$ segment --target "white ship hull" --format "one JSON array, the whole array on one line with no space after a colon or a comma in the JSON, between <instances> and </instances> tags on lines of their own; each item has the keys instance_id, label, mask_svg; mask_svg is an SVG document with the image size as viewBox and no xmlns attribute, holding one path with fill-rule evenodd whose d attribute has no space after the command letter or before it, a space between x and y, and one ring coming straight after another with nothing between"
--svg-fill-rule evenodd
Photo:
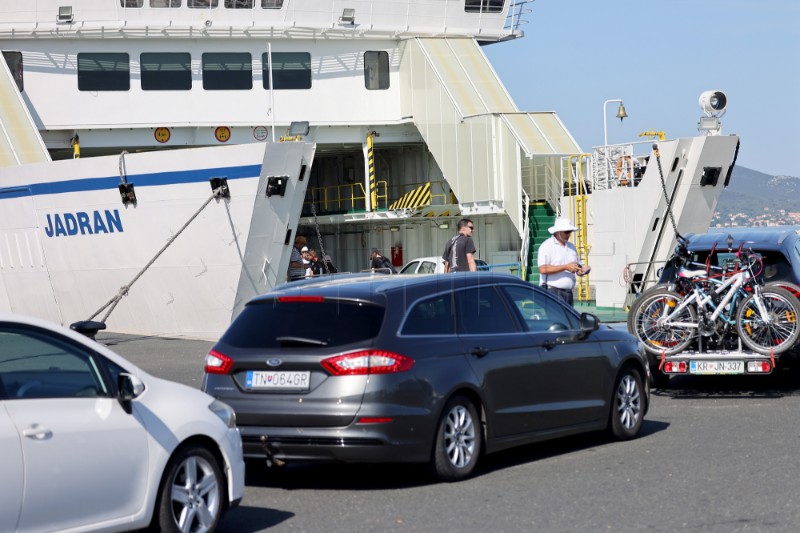
<instances>
[{"instance_id":1,"label":"white ship hull","mask_svg":"<svg viewBox=\"0 0 800 533\"><path fill-rule=\"evenodd\" d=\"M124 155L125 180L134 184L137 204L123 205L118 188L120 157L109 156L0 168L0 276L0 311L20 312L66 324L90 318L142 271L155 255L188 221L188 226L127 291L107 320L109 330L150 335L181 335L213 339L222 333L246 300L284 281L292 242L286 244L287 232L295 233L307 180L298 181L302 165L311 165L314 146L304 143L273 143ZM212 195L210 178L226 178L231 197L214 199L189 223L190 219ZM285 196L265 197L268 176L290 176ZM94 318L103 318L105 310Z\"/></svg>"},{"instance_id":2,"label":"white ship hull","mask_svg":"<svg viewBox=\"0 0 800 533\"><path fill-rule=\"evenodd\" d=\"M306 140L317 146L313 164L306 158L308 180L290 194L298 209L274 212L278 223L257 222L262 211L241 206L236 194L257 202L258 177L234 181L231 201L214 201L141 279L108 321L111 330L204 336L231 318L244 298L281 281L287 259L286 230L307 236L311 247L331 256L340 271L359 271L369 267L368 249L377 247L398 266L413 258L440 254L462 216L474 219L479 259L536 282L535 248L548 234L545 226L534 233L532 214L538 203L580 221L583 258L595 268L580 298L596 297L597 306L624 306L629 288L620 282L628 263L664 259L670 232L646 233L646 226L661 228L665 219L660 191L652 185L653 165L639 187L593 187L576 219L574 194L564 194L576 179L594 183L596 165L576 166L586 155L554 111L519 111L480 46L520 37L527 0L355 0L236 1L82 0L63 7L53 0L32 4L8 2L0 6L0 46L12 71L0 72L1 166L0 189L54 175L49 169L20 182L18 170L38 161L65 176L91 175L48 160L70 158L80 147L82 166L95 157L129 151L164 150L171 169L240 166L239 156L220 155L217 161L198 165L201 155L176 155L184 148L202 146L258 145L286 134L291 121L304 120L311 125ZM211 191L207 182L175 187L166 183L145 190L136 209L121 209L114 189L15 198L15 209L25 214L25 235L10 215L0 214L7 232L0 301L64 323L89 317L140 269ZM682 184L695 183L707 165L721 168L724 176L733 163L736 142L665 140L664 154L681 145ZM708 222L723 184L703 188L699 203L685 186L676 188L671 202L681 231L700 231ZM46 237L47 216L86 214L113 212L115 205L125 231ZM95 242L110 242L114 253L95 265L85 258L84 242L93 249ZM141 285L152 295L138 307L127 302ZM112 156L97 175L114 176L119 155ZM86 299L86 284L98 285L97 296ZM215 280L202 290L192 283ZM247 255L257 240L259 254ZM16 265L26 262L25 276Z\"/></svg>"}]
</instances>

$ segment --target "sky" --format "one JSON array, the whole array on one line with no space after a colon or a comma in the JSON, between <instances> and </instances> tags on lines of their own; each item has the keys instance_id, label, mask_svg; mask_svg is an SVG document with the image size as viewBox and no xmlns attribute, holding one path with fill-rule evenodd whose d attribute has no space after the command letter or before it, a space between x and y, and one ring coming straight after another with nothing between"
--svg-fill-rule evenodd
<instances>
[{"instance_id":1,"label":"sky","mask_svg":"<svg viewBox=\"0 0 800 533\"><path fill-rule=\"evenodd\" d=\"M617 102L606 105L608 144L645 140L637 135L648 130L665 131L667 138L698 135L697 124L702 113L697 100L704 90L722 90L728 97L728 107L722 119L722 134L736 134L742 139L737 165L772 175L800 176L800 0L538 0L528 4L527 24L522 27L526 37L483 48L520 111L555 111L585 153L604 143L603 110L605 100L623 99L628 116L620 125Z\"/></svg>"}]
</instances>

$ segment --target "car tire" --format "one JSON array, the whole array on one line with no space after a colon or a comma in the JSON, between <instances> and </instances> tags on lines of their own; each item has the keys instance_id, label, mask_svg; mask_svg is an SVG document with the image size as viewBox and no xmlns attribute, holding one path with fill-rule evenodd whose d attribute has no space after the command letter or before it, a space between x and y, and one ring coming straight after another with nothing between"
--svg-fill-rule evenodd
<instances>
[{"instance_id":1,"label":"car tire","mask_svg":"<svg viewBox=\"0 0 800 533\"><path fill-rule=\"evenodd\" d=\"M651 387L658 389L667 389L669 384L670 376L664 373L660 370L658 366L654 366L656 367L651 367Z\"/></svg>"},{"instance_id":2,"label":"car tire","mask_svg":"<svg viewBox=\"0 0 800 533\"><path fill-rule=\"evenodd\" d=\"M608 427L611 434L616 440L629 440L635 437L641 429L646 409L643 382L641 374L631 366L622 369L616 380L612 391L610 417Z\"/></svg>"},{"instance_id":3,"label":"car tire","mask_svg":"<svg viewBox=\"0 0 800 533\"><path fill-rule=\"evenodd\" d=\"M195 445L183 448L177 451L168 463L162 480L156 507L154 524L158 531L173 533L184 531L203 532L214 531L219 523L224 509L225 481L217 458L208 450L201 446Z\"/></svg>"},{"instance_id":4,"label":"car tire","mask_svg":"<svg viewBox=\"0 0 800 533\"><path fill-rule=\"evenodd\" d=\"M480 456L482 444L482 428L476 407L470 400L463 396L455 396L447 402L437 427L432 463L432 469L435 476L442 481L456 481L464 479L471 475L477 464Z\"/></svg>"}]
</instances>

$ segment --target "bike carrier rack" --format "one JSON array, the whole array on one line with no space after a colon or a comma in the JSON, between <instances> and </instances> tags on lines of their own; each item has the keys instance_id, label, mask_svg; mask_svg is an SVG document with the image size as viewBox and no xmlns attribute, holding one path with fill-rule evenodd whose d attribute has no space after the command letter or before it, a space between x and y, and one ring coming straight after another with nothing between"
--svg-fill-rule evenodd
<instances>
[{"instance_id":1,"label":"bike carrier rack","mask_svg":"<svg viewBox=\"0 0 800 533\"><path fill-rule=\"evenodd\" d=\"M738 338L738 350L703 350L702 343L702 337L699 337L697 350L687 350L678 354L667 355L663 352L659 359L658 371L668 376L677 375L769 375L775 370L778 357L774 353L764 354L752 351L743 350L741 340ZM740 371L739 369L738 362L742 363Z\"/></svg>"}]
</instances>

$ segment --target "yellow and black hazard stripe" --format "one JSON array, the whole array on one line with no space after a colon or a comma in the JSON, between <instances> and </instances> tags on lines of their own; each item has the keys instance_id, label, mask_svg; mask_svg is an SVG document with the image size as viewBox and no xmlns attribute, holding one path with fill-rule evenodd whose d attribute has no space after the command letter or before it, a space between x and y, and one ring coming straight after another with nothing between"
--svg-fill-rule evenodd
<instances>
[{"instance_id":1,"label":"yellow and black hazard stripe","mask_svg":"<svg viewBox=\"0 0 800 533\"><path fill-rule=\"evenodd\" d=\"M432 196L430 183L426 183L407 193L392 204L389 208L393 210L399 209L414 208L430 205Z\"/></svg>"},{"instance_id":2,"label":"yellow and black hazard stripe","mask_svg":"<svg viewBox=\"0 0 800 533\"><path fill-rule=\"evenodd\" d=\"M374 156L373 137L373 132L369 131L367 134L367 154L368 160L369 180L370 196L371 210L373 211L377 210L377 190L375 172Z\"/></svg>"}]
</instances>

